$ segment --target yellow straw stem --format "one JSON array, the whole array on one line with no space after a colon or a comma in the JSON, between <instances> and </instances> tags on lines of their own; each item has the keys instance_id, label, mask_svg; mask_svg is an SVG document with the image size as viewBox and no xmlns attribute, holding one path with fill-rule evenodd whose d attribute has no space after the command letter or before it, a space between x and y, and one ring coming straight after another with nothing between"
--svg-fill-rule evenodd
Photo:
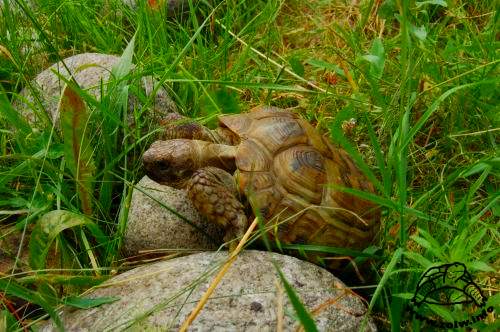
<instances>
[{"instance_id":1,"label":"yellow straw stem","mask_svg":"<svg viewBox=\"0 0 500 332\"><path fill-rule=\"evenodd\" d=\"M186 332L188 328L195 319L206 303L211 295L226 273L247 241L250 236L252 232L258 224L257 218L255 218L238 244L236 248L230 255L230 256L214 279L205 293L196 306L182 325L179 331L182 332Z\"/></svg>"}]
</instances>

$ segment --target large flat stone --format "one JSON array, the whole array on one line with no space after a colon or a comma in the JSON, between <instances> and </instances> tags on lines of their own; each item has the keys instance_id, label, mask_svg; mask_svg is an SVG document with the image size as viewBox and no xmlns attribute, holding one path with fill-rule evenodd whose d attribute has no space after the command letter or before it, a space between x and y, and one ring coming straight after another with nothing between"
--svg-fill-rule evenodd
<instances>
[{"instance_id":1,"label":"large flat stone","mask_svg":"<svg viewBox=\"0 0 500 332\"><path fill-rule=\"evenodd\" d=\"M234 262L199 315L190 327L189 331L275 331L281 316L284 331L295 331L299 324L294 318L295 312L282 286L273 262L279 267L288 281L294 288L304 305L312 312L319 331L358 331L362 326L366 327L365 331L375 331L375 326L366 316L367 309L363 302L343 285L341 281L325 270L310 263L288 256L275 253L256 251L244 251ZM87 295L94 298L100 297L119 296L118 301L87 310L64 311L61 317L67 331L119 331L127 329L134 331L177 331L207 289L219 267L227 257L227 253L204 252L140 267L118 275L91 292ZM54 326L46 324L41 331L54 331Z\"/></svg>"}]
</instances>

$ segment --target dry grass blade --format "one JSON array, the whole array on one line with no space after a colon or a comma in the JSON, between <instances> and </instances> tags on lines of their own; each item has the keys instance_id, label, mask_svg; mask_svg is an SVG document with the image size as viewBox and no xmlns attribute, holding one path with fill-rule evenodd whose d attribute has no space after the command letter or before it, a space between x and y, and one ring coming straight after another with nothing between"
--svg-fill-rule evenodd
<instances>
[{"instance_id":1,"label":"dry grass blade","mask_svg":"<svg viewBox=\"0 0 500 332\"><path fill-rule=\"evenodd\" d=\"M283 288L281 284L277 279L275 283L276 289L276 331L279 332L285 331L284 330L284 292Z\"/></svg>"},{"instance_id":2,"label":"dry grass blade","mask_svg":"<svg viewBox=\"0 0 500 332\"><path fill-rule=\"evenodd\" d=\"M330 93L326 90L309 81L298 75L289 69L275 61L268 56L253 47L249 47L254 53L267 60L275 66L281 69L286 72L286 73L303 82L312 88L326 94ZM248 47L249 45L230 30L221 22L217 19L214 21L221 26L225 30L240 43L246 47Z\"/></svg>"},{"instance_id":3,"label":"dry grass blade","mask_svg":"<svg viewBox=\"0 0 500 332\"><path fill-rule=\"evenodd\" d=\"M207 301L230 267L235 260L237 256L240 252L258 223L258 219L255 218L238 244L236 248L230 255L228 259L214 279L203 296L200 300L195 308L184 322L181 327L179 331L181 332L185 332L203 308Z\"/></svg>"},{"instance_id":4,"label":"dry grass blade","mask_svg":"<svg viewBox=\"0 0 500 332\"><path fill-rule=\"evenodd\" d=\"M1 45L0 46L0 55L8 59L13 63L16 64L16 63L15 59L14 59L9 51L5 46Z\"/></svg>"}]
</instances>

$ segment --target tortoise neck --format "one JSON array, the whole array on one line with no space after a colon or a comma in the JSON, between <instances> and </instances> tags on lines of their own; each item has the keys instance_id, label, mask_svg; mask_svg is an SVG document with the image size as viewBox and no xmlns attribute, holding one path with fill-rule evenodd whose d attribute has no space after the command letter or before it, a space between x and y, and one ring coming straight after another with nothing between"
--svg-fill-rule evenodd
<instances>
[{"instance_id":1,"label":"tortoise neck","mask_svg":"<svg viewBox=\"0 0 500 332\"><path fill-rule=\"evenodd\" d=\"M214 166L225 170L229 172L234 172L236 168L235 162L236 148L235 146L221 144L210 143L197 146L199 149L199 167Z\"/></svg>"}]
</instances>

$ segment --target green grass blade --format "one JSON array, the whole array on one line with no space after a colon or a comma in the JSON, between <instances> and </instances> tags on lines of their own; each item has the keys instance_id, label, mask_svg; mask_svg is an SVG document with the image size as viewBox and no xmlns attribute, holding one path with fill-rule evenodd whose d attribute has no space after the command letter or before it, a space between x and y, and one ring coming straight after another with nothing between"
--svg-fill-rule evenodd
<instances>
[{"instance_id":1,"label":"green grass blade","mask_svg":"<svg viewBox=\"0 0 500 332\"><path fill-rule=\"evenodd\" d=\"M371 311L379 297L382 291L395 269L397 264L398 264L403 253L404 252L402 248L398 248L393 254L391 259L389 263L386 268L384 273L376 288L369 305L369 311Z\"/></svg>"},{"instance_id":2,"label":"green grass blade","mask_svg":"<svg viewBox=\"0 0 500 332\"><path fill-rule=\"evenodd\" d=\"M280 244L283 249L299 250L307 252L320 252L339 255L348 256L359 257L378 258L382 258L377 255L351 249L347 248L334 247L328 246L311 245L297 244Z\"/></svg>"},{"instance_id":3,"label":"green grass blade","mask_svg":"<svg viewBox=\"0 0 500 332\"><path fill-rule=\"evenodd\" d=\"M36 304L42 307L50 316L54 322L56 326L60 331L64 331L63 325L59 316L50 303L43 297L40 294L18 284L12 279L0 279L0 289L6 293L6 294L20 298L28 302Z\"/></svg>"},{"instance_id":4,"label":"green grass blade","mask_svg":"<svg viewBox=\"0 0 500 332\"><path fill-rule=\"evenodd\" d=\"M32 131L31 127L26 120L22 117L20 115L12 106L10 102L7 97L7 94L0 83L0 114L10 125L14 130L18 132L20 137L27 137Z\"/></svg>"},{"instance_id":5,"label":"green grass blade","mask_svg":"<svg viewBox=\"0 0 500 332\"><path fill-rule=\"evenodd\" d=\"M133 58L135 45L135 41L137 32L136 32L127 45L118 62L111 70L114 78L119 80L125 78L130 72L133 67Z\"/></svg>"},{"instance_id":6,"label":"green grass blade","mask_svg":"<svg viewBox=\"0 0 500 332\"><path fill-rule=\"evenodd\" d=\"M500 80L498 79L492 79L488 80L482 80L482 81L465 84L454 87L448 90L437 98L426 111L419 119L416 124L412 127L405 139L402 143L401 148L407 147L411 143L414 138L416 134L423 126L431 116L438 108L443 101L451 95L458 91L478 86L491 84L492 85L498 84Z\"/></svg>"},{"instance_id":7,"label":"green grass blade","mask_svg":"<svg viewBox=\"0 0 500 332\"><path fill-rule=\"evenodd\" d=\"M87 309L94 308L100 306L104 304L115 302L121 299L118 297L108 297L90 298L86 298L75 296L70 296L63 299L62 301L65 305L81 309Z\"/></svg>"},{"instance_id":8,"label":"green grass blade","mask_svg":"<svg viewBox=\"0 0 500 332\"><path fill-rule=\"evenodd\" d=\"M105 244L109 241L107 238L97 225L82 215L67 211L61 210L54 210L42 216L38 221L32 233L29 245L30 259L30 265L35 270L41 270L45 268L46 258L52 243L59 234L64 230L80 226L86 226L87 228L100 244Z\"/></svg>"},{"instance_id":9,"label":"green grass blade","mask_svg":"<svg viewBox=\"0 0 500 332\"><path fill-rule=\"evenodd\" d=\"M203 29L207 24L209 21L221 4L218 4L211 12L197 29L186 45L185 45L181 51L176 57L160 81L161 85L168 77L173 71L174 68L178 65L181 60L192 46L194 42L198 37ZM152 92L156 94L156 91Z\"/></svg>"},{"instance_id":10,"label":"green grass blade","mask_svg":"<svg viewBox=\"0 0 500 332\"><path fill-rule=\"evenodd\" d=\"M341 124L345 117L350 115L350 107L347 107L338 113L335 119L335 121L330 127L330 132L333 139L340 144L345 151L349 154L359 168L364 174L373 184L376 188L382 192L385 192L384 187L377 178L373 172L364 160L362 156L354 146L349 141L342 133Z\"/></svg>"},{"instance_id":11,"label":"green grass blade","mask_svg":"<svg viewBox=\"0 0 500 332\"><path fill-rule=\"evenodd\" d=\"M0 331L7 331L22 330L22 326L20 320L19 322L10 311L6 309L2 309L4 310L0 310Z\"/></svg>"},{"instance_id":12,"label":"green grass blade","mask_svg":"<svg viewBox=\"0 0 500 332\"><path fill-rule=\"evenodd\" d=\"M363 56L363 59L370 63L370 68L369 73L371 78L380 79L383 75L385 64L385 52L383 44L380 38L373 39L374 40L369 54Z\"/></svg>"},{"instance_id":13,"label":"green grass blade","mask_svg":"<svg viewBox=\"0 0 500 332\"><path fill-rule=\"evenodd\" d=\"M384 189L382 192L384 196L389 197L391 192L392 184L392 180L391 173L390 169L386 165L381 146L379 141L376 136L372 123L366 113L364 113L365 122L367 123L368 134L370 139L370 141L374 151L377 163L382 179L383 186L381 187Z\"/></svg>"},{"instance_id":14,"label":"green grass blade","mask_svg":"<svg viewBox=\"0 0 500 332\"><path fill-rule=\"evenodd\" d=\"M304 328L305 331L310 332L317 332L318 330L314 321L314 320L309 312L302 302L293 288L286 279L279 267L275 264L274 264L280 278L282 282L286 292L292 304L300 322Z\"/></svg>"},{"instance_id":15,"label":"green grass blade","mask_svg":"<svg viewBox=\"0 0 500 332\"><path fill-rule=\"evenodd\" d=\"M45 274L39 274L22 277L18 278L17 282L22 285L39 285L44 283L52 285L67 285L79 287L89 287L96 286L109 279L109 277L97 276L76 275L60 274L47 273ZM81 270L76 272L81 273Z\"/></svg>"},{"instance_id":16,"label":"green grass blade","mask_svg":"<svg viewBox=\"0 0 500 332\"><path fill-rule=\"evenodd\" d=\"M398 207L397 211L399 211L400 235L400 246L403 247L406 245L407 236L406 231L406 217L404 213L404 209L407 201L407 188L408 184L407 181L408 159L407 147L403 145L404 146L399 146L396 155L396 160L397 164L396 169L396 178L398 189ZM410 107L406 109L401 120L398 143L403 142L408 133L410 112Z\"/></svg>"}]
</instances>

